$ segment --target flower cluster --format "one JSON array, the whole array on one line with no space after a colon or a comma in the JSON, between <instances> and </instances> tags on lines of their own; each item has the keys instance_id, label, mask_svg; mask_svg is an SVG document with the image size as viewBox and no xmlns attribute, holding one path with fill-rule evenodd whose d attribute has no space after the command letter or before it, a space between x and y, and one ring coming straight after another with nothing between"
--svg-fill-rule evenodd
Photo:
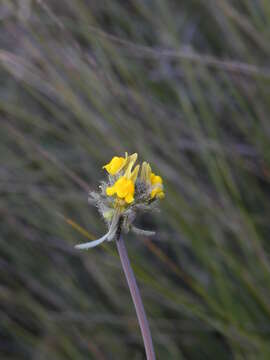
<instances>
[{"instance_id":1,"label":"flower cluster","mask_svg":"<svg viewBox=\"0 0 270 360\"><path fill-rule=\"evenodd\" d=\"M137 233L148 235L152 235L155 233L136 228L133 223L137 212L141 210L145 211L151 209L158 199L162 199L165 197L162 178L151 171L150 163L143 162L141 166L139 164L135 166L137 159L137 153L130 155L126 152L124 157L113 157L109 163L103 166L108 174L108 181L100 184L100 192L90 192L89 196L89 200L95 203L104 219L107 223L109 230L103 237L94 241L75 246L81 249L87 249L95 246L106 240L110 241L114 239L120 225L122 230L126 232L131 230Z\"/></svg>"}]
</instances>

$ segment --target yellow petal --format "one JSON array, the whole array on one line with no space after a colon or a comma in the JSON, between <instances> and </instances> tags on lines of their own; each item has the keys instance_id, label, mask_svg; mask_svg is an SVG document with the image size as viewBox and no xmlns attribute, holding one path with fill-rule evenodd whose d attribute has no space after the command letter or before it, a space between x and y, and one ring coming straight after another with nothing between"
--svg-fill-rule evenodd
<instances>
[{"instance_id":1,"label":"yellow petal","mask_svg":"<svg viewBox=\"0 0 270 360\"><path fill-rule=\"evenodd\" d=\"M155 183L159 183L162 184L163 182L162 178L160 176L156 176L155 179Z\"/></svg>"},{"instance_id":2,"label":"yellow petal","mask_svg":"<svg viewBox=\"0 0 270 360\"><path fill-rule=\"evenodd\" d=\"M155 197L159 197L161 199L165 197L165 195L163 191L163 187L159 182L158 185L157 183L153 189L152 188L151 195L151 199L153 199Z\"/></svg>"},{"instance_id":3,"label":"yellow petal","mask_svg":"<svg viewBox=\"0 0 270 360\"><path fill-rule=\"evenodd\" d=\"M162 184L163 182L162 178L160 176L156 175L152 172L150 178L151 178L151 182L152 186L154 184Z\"/></svg>"},{"instance_id":4,"label":"yellow petal","mask_svg":"<svg viewBox=\"0 0 270 360\"><path fill-rule=\"evenodd\" d=\"M121 198L124 198L128 193L127 189L124 187L120 188L118 188L117 191L117 196Z\"/></svg>"},{"instance_id":5,"label":"yellow petal","mask_svg":"<svg viewBox=\"0 0 270 360\"><path fill-rule=\"evenodd\" d=\"M118 197L123 198L127 195L128 190L127 189L127 181L125 177L123 175L122 177L118 179L114 186L116 186L115 187L117 194Z\"/></svg>"},{"instance_id":6,"label":"yellow petal","mask_svg":"<svg viewBox=\"0 0 270 360\"><path fill-rule=\"evenodd\" d=\"M126 204L127 202L128 204L133 202L134 200L133 194L132 196L130 193L125 197Z\"/></svg>"},{"instance_id":7,"label":"yellow petal","mask_svg":"<svg viewBox=\"0 0 270 360\"><path fill-rule=\"evenodd\" d=\"M114 156L111 161L107 164L102 167L105 168L109 174L114 175L121 170L124 166L127 160L126 158Z\"/></svg>"},{"instance_id":8,"label":"yellow petal","mask_svg":"<svg viewBox=\"0 0 270 360\"><path fill-rule=\"evenodd\" d=\"M110 196L114 195L116 191L114 186L110 186L112 187L107 187L106 189L106 193L109 197Z\"/></svg>"},{"instance_id":9,"label":"yellow petal","mask_svg":"<svg viewBox=\"0 0 270 360\"><path fill-rule=\"evenodd\" d=\"M134 194L135 188L134 184L132 180L128 180L127 182L127 186L128 192Z\"/></svg>"},{"instance_id":10,"label":"yellow petal","mask_svg":"<svg viewBox=\"0 0 270 360\"><path fill-rule=\"evenodd\" d=\"M158 193L157 196L157 197L161 199L165 198L165 193L162 191Z\"/></svg>"}]
</instances>

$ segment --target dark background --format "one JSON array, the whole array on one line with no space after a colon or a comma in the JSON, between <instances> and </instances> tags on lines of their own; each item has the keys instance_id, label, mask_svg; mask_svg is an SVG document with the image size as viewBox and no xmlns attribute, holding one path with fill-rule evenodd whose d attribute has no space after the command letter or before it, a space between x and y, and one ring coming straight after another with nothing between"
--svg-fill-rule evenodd
<instances>
[{"instance_id":1,"label":"dark background","mask_svg":"<svg viewBox=\"0 0 270 360\"><path fill-rule=\"evenodd\" d=\"M270 359L270 261L269 257L270 105L270 0L196 0L170 1L156 0L112 1L62 0L58 1L0 0L0 348L1 360L46 359L52 360L69 359L144 359L144 350L135 314L114 244L109 243L87 252L75 251L74 244L101 236L107 230L96 209L87 203L88 189L95 190L105 174L101 167L115 155L138 152L140 161L147 160L164 179L166 198L161 204L161 211L136 219L137 225L158 232L152 240L128 235L126 242L148 315L158 359L225 359Z\"/></svg>"}]
</instances>

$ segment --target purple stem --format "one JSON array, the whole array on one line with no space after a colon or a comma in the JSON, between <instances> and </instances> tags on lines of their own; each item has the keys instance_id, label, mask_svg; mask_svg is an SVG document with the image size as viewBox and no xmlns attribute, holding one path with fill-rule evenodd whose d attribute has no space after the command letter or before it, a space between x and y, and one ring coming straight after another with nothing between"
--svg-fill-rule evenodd
<instances>
[{"instance_id":1,"label":"purple stem","mask_svg":"<svg viewBox=\"0 0 270 360\"><path fill-rule=\"evenodd\" d=\"M132 298L135 308L140 327L144 343L147 359L148 360L154 360L156 359L152 341L149 325L145 312L144 308L138 287L136 281L128 256L127 252L122 235L120 235L116 242L117 244L118 251L122 265L126 278Z\"/></svg>"}]
</instances>

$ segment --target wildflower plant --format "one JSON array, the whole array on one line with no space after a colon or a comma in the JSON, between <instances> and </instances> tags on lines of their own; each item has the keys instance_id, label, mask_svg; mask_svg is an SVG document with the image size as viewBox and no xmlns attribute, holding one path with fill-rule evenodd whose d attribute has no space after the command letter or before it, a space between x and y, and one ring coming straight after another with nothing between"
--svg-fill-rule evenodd
<instances>
[{"instance_id":1,"label":"wildflower plant","mask_svg":"<svg viewBox=\"0 0 270 360\"><path fill-rule=\"evenodd\" d=\"M76 248L83 249L88 249L96 246L105 241L113 241L119 228L125 233L132 231L138 234L149 236L154 235L154 232L140 229L133 224L137 213L151 210L156 208L157 201L164 198L163 180L160 176L153 173L149 163L143 161L142 165L135 165L137 160L137 153L130 155L126 152L124 157L114 156L110 162L103 166L108 176L107 181L102 181L99 187L100 192L89 192L89 201L97 206L100 213L106 222L108 227L108 232L103 236L97 240L77 245Z\"/></svg>"},{"instance_id":2,"label":"wildflower plant","mask_svg":"<svg viewBox=\"0 0 270 360\"><path fill-rule=\"evenodd\" d=\"M130 264L123 238L122 231L128 233L130 230L136 233L147 235L153 235L153 232L139 229L133 225L137 213L141 211L145 211L153 209L158 200L164 198L163 182L161 177L152 172L150 165L146 162L136 165L137 153L130 155L126 152L124 157L113 157L109 163L103 166L108 175L108 180L101 183L99 192L90 192L89 196L89 200L95 204L108 225L108 232L100 239L75 246L79 249L88 249L98 245L105 241L111 241L116 238L117 248L133 301L140 326L146 352L147 360L155 360L155 354L148 322L134 274Z\"/></svg>"}]
</instances>

